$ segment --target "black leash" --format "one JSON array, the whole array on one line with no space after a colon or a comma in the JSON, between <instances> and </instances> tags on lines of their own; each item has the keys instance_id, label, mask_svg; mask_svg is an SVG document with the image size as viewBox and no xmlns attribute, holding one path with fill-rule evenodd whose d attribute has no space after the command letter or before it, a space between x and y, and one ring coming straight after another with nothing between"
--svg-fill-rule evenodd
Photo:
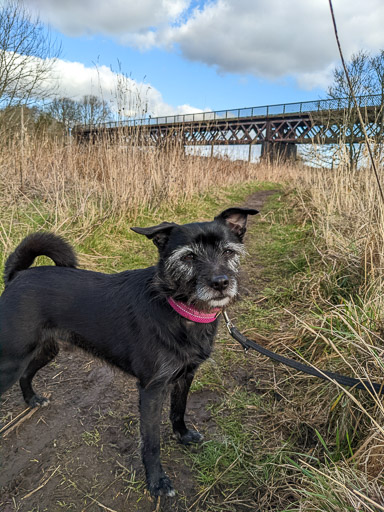
<instances>
[{"instance_id":1,"label":"black leash","mask_svg":"<svg viewBox=\"0 0 384 512\"><path fill-rule=\"evenodd\" d=\"M251 348L254 350L271 359L305 373L319 378L324 380L335 381L344 386L353 387L357 389L363 389L373 394L375 393L384 394L384 382L381 384L376 383L365 380L344 376L337 373L326 371L320 371L314 368L283 356L279 355L274 352L267 349L244 336L232 323L224 309L222 313L228 330L231 336L242 345L245 351Z\"/></svg>"}]
</instances>

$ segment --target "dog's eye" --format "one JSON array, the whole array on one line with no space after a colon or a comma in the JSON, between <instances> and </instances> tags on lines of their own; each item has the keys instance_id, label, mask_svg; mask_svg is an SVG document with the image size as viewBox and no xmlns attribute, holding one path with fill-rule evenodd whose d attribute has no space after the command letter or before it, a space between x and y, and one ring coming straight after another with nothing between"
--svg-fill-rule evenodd
<instances>
[{"instance_id":1,"label":"dog's eye","mask_svg":"<svg viewBox=\"0 0 384 512\"><path fill-rule=\"evenodd\" d=\"M230 249L227 249L222 253L226 256L231 256L236 252Z\"/></svg>"},{"instance_id":2,"label":"dog's eye","mask_svg":"<svg viewBox=\"0 0 384 512\"><path fill-rule=\"evenodd\" d=\"M189 253L185 255L182 258L183 261L192 261L196 259L196 255L193 253Z\"/></svg>"}]
</instances>

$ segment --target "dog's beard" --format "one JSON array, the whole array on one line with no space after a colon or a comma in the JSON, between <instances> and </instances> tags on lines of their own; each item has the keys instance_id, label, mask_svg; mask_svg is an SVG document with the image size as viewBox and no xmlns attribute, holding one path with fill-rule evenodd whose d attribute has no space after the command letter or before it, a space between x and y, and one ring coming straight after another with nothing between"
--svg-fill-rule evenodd
<instances>
[{"instance_id":1,"label":"dog's beard","mask_svg":"<svg viewBox=\"0 0 384 512\"><path fill-rule=\"evenodd\" d=\"M237 297L238 291L237 277L240 261L240 255L245 252L241 243L224 242L217 245L217 259L222 258L220 274L229 275L229 286L224 290L215 290L210 284L212 270L205 268L204 260L215 260L204 245L194 244L183 246L173 251L161 265L161 271L157 278L157 286L167 295L193 306L202 311L208 312L213 309L227 306ZM191 252L202 262L198 266L182 259ZM233 251L233 255L223 261L223 253L226 249Z\"/></svg>"},{"instance_id":2,"label":"dog's beard","mask_svg":"<svg viewBox=\"0 0 384 512\"><path fill-rule=\"evenodd\" d=\"M198 302L205 306L204 308L211 309L217 307L223 307L229 305L236 297L238 292L238 288L237 281L231 278L228 288L223 292L219 292L204 284L197 284L196 289L196 297Z\"/></svg>"},{"instance_id":3,"label":"dog's beard","mask_svg":"<svg viewBox=\"0 0 384 512\"><path fill-rule=\"evenodd\" d=\"M176 300L184 302L192 306L201 311L208 312L215 308L219 308L226 307L236 299L238 294L238 286L237 279L233 277L230 280L229 286L222 292L215 290L211 287L203 282L198 282L194 279L187 281L181 281L175 282L167 276L158 276L154 283L157 290L167 297L172 297Z\"/></svg>"}]
</instances>

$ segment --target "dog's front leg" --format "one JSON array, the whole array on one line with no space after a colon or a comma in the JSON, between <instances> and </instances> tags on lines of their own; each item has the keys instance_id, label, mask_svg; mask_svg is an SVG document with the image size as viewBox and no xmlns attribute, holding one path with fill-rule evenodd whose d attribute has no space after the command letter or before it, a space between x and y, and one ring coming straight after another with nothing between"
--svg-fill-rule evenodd
<instances>
[{"instance_id":1,"label":"dog's front leg","mask_svg":"<svg viewBox=\"0 0 384 512\"><path fill-rule=\"evenodd\" d=\"M150 493L155 496L159 496L163 495L170 496L174 496L175 494L171 481L165 473L161 465L160 458L160 428L162 407L167 388L158 386L146 388L138 385L139 393L140 417L140 425L142 445L142 455L143 463L145 468L147 483Z\"/></svg>"},{"instance_id":2,"label":"dog's front leg","mask_svg":"<svg viewBox=\"0 0 384 512\"><path fill-rule=\"evenodd\" d=\"M187 428L184 418L186 407L188 393L194 376L195 371L189 371L174 383L171 394L171 399L170 418L174 432L181 443L187 445L193 443L198 443L204 438L198 431Z\"/></svg>"}]
</instances>

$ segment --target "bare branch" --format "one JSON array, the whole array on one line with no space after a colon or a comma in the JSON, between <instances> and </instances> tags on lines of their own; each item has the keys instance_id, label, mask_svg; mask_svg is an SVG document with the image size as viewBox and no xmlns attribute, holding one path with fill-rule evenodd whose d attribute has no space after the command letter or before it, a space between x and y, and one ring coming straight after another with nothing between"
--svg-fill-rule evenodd
<instances>
[{"instance_id":1,"label":"bare branch","mask_svg":"<svg viewBox=\"0 0 384 512\"><path fill-rule=\"evenodd\" d=\"M8 0L0 5L0 104L1 108L38 101L50 95L51 91L47 85L47 80L51 75L52 67L60 52L60 48L51 38L49 32L39 19L32 16L19 0Z\"/></svg>"}]
</instances>

